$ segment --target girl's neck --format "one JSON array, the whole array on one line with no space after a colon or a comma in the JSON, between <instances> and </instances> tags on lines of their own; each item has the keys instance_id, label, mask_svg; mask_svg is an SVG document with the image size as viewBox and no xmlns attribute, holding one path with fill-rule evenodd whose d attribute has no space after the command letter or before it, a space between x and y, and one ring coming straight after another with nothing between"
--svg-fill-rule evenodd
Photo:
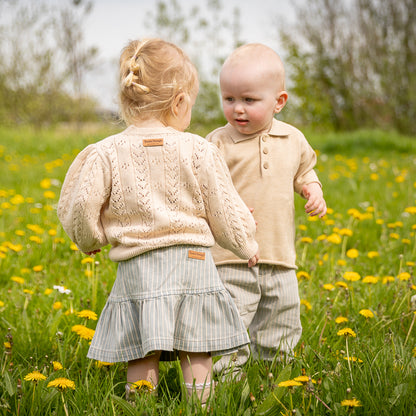
<instances>
[{"instance_id":1,"label":"girl's neck","mask_svg":"<svg viewBox=\"0 0 416 416\"><path fill-rule=\"evenodd\" d=\"M145 128L162 127L166 127L166 126L163 122L158 119L147 119L145 120L137 120L134 124L136 127L141 128Z\"/></svg>"}]
</instances>

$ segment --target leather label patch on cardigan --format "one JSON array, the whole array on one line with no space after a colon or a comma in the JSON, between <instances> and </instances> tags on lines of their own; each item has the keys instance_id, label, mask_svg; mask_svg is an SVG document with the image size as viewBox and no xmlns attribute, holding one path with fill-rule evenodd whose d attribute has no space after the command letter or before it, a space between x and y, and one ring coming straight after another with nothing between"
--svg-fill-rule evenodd
<instances>
[{"instance_id":1,"label":"leather label patch on cardigan","mask_svg":"<svg viewBox=\"0 0 416 416\"><path fill-rule=\"evenodd\" d=\"M191 258L199 260L205 260L205 252L201 252L192 250L189 250L188 253L188 258Z\"/></svg>"},{"instance_id":2,"label":"leather label patch on cardigan","mask_svg":"<svg viewBox=\"0 0 416 416\"><path fill-rule=\"evenodd\" d=\"M143 146L145 147L162 146L163 146L163 142L164 144L163 138L155 138L153 139L143 139Z\"/></svg>"}]
</instances>

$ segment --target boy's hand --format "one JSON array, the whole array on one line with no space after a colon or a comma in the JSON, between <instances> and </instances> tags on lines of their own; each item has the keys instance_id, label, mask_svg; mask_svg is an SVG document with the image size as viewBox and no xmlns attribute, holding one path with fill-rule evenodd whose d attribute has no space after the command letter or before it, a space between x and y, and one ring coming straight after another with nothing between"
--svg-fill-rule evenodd
<instances>
[{"instance_id":1,"label":"boy's hand","mask_svg":"<svg viewBox=\"0 0 416 416\"><path fill-rule=\"evenodd\" d=\"M319 218L321 218L326 214L327 210L326 202L325 202L321 186L317 182L313 182L303 186L302 190L303 196L309 201L305 205L305 212L311 216L315 216L319 214Z\"/></svg>"},{"instance_id":2,"label":"boy's hand","mask_svg":"<svg viewBox=\"0 0 416 416\"><path fill-rule=\"evenodd\" d=\"M259 259L259 251L257 251L257 252L253 257L249 259L248 263L248 267L252 267L256 265Z\"/></svg>"}]
</instances>

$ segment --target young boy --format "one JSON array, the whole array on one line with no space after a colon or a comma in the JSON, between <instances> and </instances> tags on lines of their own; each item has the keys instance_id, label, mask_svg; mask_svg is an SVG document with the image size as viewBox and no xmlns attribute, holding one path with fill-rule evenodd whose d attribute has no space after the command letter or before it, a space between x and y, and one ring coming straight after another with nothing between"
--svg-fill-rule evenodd
<instances>
[{"instance_id":1,"label":"young boy","mask_svg":"<svg viewBox=\"0 0 416 416\"><path fill-rule=\"evenodd\" d=\"M246 205L251 209L258 224L256 236L260 249L260 258L257 266L250 268L229 251L216 245L212 250L221 278L232 296L249 331L253 356L272 361L277 352L290 354L301 336L300 303L296 273L295 248L294 191L307 199L305 210L306 214L322 217L326 214L326 206L320 182L314 170L316 155L301 132L292 126L275 119L274 115L283 110L288 98L284 83L284 69L282 61L273 50L263 44L249 44L236 49L226 60L220 72L220 84L223 108L228 124L211 132L206 138L217 145L224 156L236 188ZM215 365L214 370L217 374L231 365L238 368L248 360L249 352L248 348L233 356L224 356Z\"/></svg>"}]
</instances>

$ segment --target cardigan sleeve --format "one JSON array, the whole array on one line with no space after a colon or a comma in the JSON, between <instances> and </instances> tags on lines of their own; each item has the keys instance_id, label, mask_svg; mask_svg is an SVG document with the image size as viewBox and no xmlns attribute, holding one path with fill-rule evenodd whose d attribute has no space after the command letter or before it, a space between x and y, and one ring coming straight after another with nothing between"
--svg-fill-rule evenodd
<instances>
[{"instance_id":1,"label":"cardigan sleeve","mask_svg":"<svg viewBox=\"0 0 416 416\"><path fill-rule=\"evenodd\" d=\"M62 187L57 210L58 217L65 231L71 239L82 252L91 252L109 244L101 222L100 214L110 195L110 185L111 179L109 168L97 151L96 145L90 145L80 152L71 165L67 173Z\"/></svg>"},{"instance_id":2,"label":"cardigan sleeve","mask_svg":"<svg viewBox=\"0 0 416 416\"><path fill-rule=\"evenodd\" d=\"M233 185L230 173L220 152L215 145L209 143L202 186L207 217L208 222L215 239L219 245L229 250L242 259L249 259L257 253L258 245L254 238L256 230L256 225L253 217L248 208L242 200Z\"/></svg>"},{"instance_id":3,"label":"cardigan sleeve","mask_svg":"<svg viewBox=\"0 0 416 416\"><path fill-rule=\"evenodd\" d=\"M298 169L295 175L294 182L294 189L298 194L302 195L302 188L303 186L313 182L317 182L320 186L321 184L318 177L314 169L313 169L316 164L317 157L315 152L309 144L306 139L303 135L301 135L300 142L300 160Z\"/></svg>"}]
</instances>

